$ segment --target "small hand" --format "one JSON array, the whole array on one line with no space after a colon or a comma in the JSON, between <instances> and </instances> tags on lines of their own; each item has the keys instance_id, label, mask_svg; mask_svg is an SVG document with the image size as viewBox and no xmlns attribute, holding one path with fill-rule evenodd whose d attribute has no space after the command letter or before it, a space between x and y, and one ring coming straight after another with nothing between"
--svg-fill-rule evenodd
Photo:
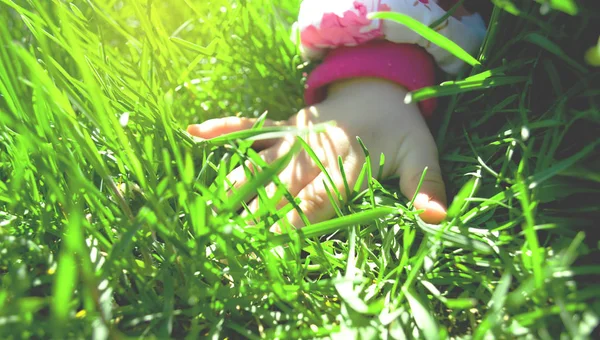
<instances>
[{"instance_id":1,"label":"small hand","mask_svg":"<svg viewBox=\"0 0 600 340\"><path fill-rule=\"evenodd\" d=\"M415 207L423 212L420 217L427 223L439 223L446 217L444 185L440 171L436 144L417 106L403 103L406 89L385 80L361 78L338 83L331 86L326 100L319 104L302 110L285 122L267 121L266 126L288 125L306 129L322 122L335 121L337 125L327 128L324 132L309 134L306 141L315 152L341 194L345 195L344 182L338 163L338 155L342 160L346 179L350 187L354 186L365 161L365 156L356 138L360 137L373 157L372 170L375 175L379 170L379 155L383 153L386 160L382 174L386 177L399 175L401 192L409 198L413 197L425 167L429 169L414 203ZM312 224L332 217L336 214L323 183L330 185L325 175L305 151L300 151L278 177L292 195L301 199L300 207ZM255 119L227 117L189 126L187 131L192 135L208 139L232 132L249 129L254 125ZM253 146L262 150L259 154L269 164L289 152L295 140L294 135L277 140L260 141ZM240 166L227 177L238 188L247 181L244 169ZM287 216L290 223L296 227L302 227L303 223L298 213L294 209ZM277 187L272 183L265 188L269 195L273 195ZM248 204L252 211L258 210L258 199ZM288 202L283 200L277 208L285 206Z\"/></svg>"}]
</instances>

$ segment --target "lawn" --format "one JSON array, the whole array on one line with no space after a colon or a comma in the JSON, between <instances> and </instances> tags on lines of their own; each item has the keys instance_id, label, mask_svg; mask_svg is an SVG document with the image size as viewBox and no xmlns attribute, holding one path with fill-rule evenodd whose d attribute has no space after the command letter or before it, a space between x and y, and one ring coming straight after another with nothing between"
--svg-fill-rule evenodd
<instances>
[{"instance_id":1,"label":"lawn","mask_svg":"<svg viewBox=\"0 0 600 340\"><path fill-rule=\"evenodd\" d=\"M600 68L592 66L599 53L599 40L600 9L596 0L515 0L469 1L489 18L489 31L474 67L440 85L412 93L413 100L439 96L440 105L430 125L437 140L451 204L448 220L440 225L425 225L398 190L396 180L383 179L364 168L368 189L350 188L350 202L337 208L338 218L280 235L269 234L267 225L295 207L291 204L278 212L263 188L289 159L268 166L231 197L226 193L226 174L242 161L257 159L249 145L264 133L263 129L206 142L196 141L184 132L188 124L233 114L283 119L302 108L303 79L314 65L304 63L290 37L300 0L0 0L0 338L116 339L135 338L417 338L499 338L582 339L596 337L600 314L600 243L596 233L600 216ZM264 207L253 216L239 215L240 202L257 193ZM380 162L380 156L370 154L366 162ZM295 132L271 129L271 135Z\"/></svg>"}]
</instances>

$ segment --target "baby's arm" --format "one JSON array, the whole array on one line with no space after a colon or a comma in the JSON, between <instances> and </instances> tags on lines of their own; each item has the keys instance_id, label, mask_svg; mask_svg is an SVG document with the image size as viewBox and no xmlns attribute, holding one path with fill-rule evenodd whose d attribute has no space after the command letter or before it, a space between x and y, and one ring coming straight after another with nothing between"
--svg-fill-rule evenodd
<instances>
[{"instance_id":1,"label":"baby's arm","mask_svg":"<svg viewBox=\"0 0 600 340\"><path fill-rule=\"evenodd\" d=\"M311 105L326 99L331 83L338 84L348 79L376 78L394 83L409 91L435 84L434 68L435 64L447 73L456 74L465 66L464 62L445 50L433 44L405 26L391 21L371 20L367 18L368 13L383 11L400 12L429 26L446 15L448 10L457 4L458 0L342 0L336 1L304 0L301 6L298 23L302 55L307 59L325 59L310 75L305 93L306 104ZM400 176L401 191L409 197L413 196L419 178L418 173L426 166L430 169L415 203L416 207L427 211L421 216L428 222L439 222L445 214L441 212L446 201L443 183L439 169L437 155L433 161L430 156L438 152L433 143L420 143L416 138L406 142L400 146L414 154L430 155L422 157L407 157L399 161L397 172ZM439 33L452 40L469 53L474 54L479 48L486 33L485 23L479 15L470 13L462 6L457 6L449 17L434 28ZM432 114L436 104L436 100L427 100L419 103L420 113L427 118ZM425 124L416 124L412 136L423 135L432 140L431 135ZM411 119L406 107L397 106L398 114L405 117L401 124L409 123ZM411 148L405 148L406 144L411 144ZM398 92L399 97L405 95Z\"/></svg>"}]
</instances>

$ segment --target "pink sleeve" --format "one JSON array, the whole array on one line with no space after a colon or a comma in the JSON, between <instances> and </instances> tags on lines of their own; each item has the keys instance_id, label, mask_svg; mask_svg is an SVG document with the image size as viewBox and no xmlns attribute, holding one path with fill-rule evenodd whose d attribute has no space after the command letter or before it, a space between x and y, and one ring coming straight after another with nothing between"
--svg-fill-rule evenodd
<instances>
[{"instance_id":1,"label":"pink sleeve","mask_svg":"<svg viewBox=\"0 0 600 340\"><path fill-rule=\"evenodd\" d=\"M321 64L309 75L305 92L305 100L307 105L313 105L325 99L327 86L336 81L353 78L368 77L385 79L401 85L410 91L432 85L435 79L433 61L426 51L417 45L392 43L387 41L374 41L353 47L340 47L330 52ZM435 99L420 101L419 106L424 116L429 117L435 108Z\"/></svg>"}]
</instances>

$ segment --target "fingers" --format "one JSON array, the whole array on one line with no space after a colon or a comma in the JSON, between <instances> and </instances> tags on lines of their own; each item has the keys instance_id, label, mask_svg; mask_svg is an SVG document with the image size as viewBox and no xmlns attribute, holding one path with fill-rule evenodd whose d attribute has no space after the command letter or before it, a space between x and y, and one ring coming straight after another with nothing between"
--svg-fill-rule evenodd
<instances>
[{"instance_id":1,"label":"fingers","mask_svg":"<svg viewBox=\"0 0 600 340\"><path fill-rule=\"evenodd\" d=\"M328 182L324 173L323 172L299 192L296 197L300 199L299 207L311 224L326 220L334 216L335 212L333 205L328 195L323 181L326 181L328 187L333 196L336 196L330 182ZM305 224L298 211L294 209L287 214L286 219L294 228L303 228ZM271 228L271 231L278 233L286 229L279 222ZM336 184L337 190L343 190L343 185ZM334 202L339 205L339 201L335 197Z\"/></svg>"},{"instance_id":2,"label":"fingers","mask_svg":"<svg viewBox=\"0 0 600 340\"><path fill-rule=\"evenodd\" d=\"M226 134L251 129L257 121L255 119L240 117L227 117L208 120L200 124L196 124L188 126L187 130L191 135L205 139L211 139ZM263 140L255 142L254 146L258 148L267 148L273 146L276 142L276 140ZM285 125L285 122L278 121L274 121L267 119L264 124L263 127L281 126Z\"/></svg>"},{"instance_id":3,"label":"fingers","mask_svg":"<svg viewBox=\"0 0 600 340\"><path fill-rule=\"evenodd\" d=\"M335 211L334 204L339 205L340 200L335 191L340 193L342 202L347 200L347 194L345 188L344 180L341 171L337 165L333 165L325 169L332 181L330 181L325 172L321 172L296 195L300 200L299 207L311 224L322 222L335 216ZM356 157L350 156L344 162L345 175L350 189L354 186L358 177L362 163ZM295 209L287 214L286 219L294 228L303 228L305 224L297 210ZM282 231L282 225L278 222L270 230L278 233ZM333 200L329 197L328 189Z\"/></svg>"},{"instance_id":4,"label":"fingers","mask_svg":"<svg viewBox=\"0 0 600 340\"><path fill-rule=\"evenodd\" d=\"M269 164L288 153L291 149L293 142L285 138L273 146L261 151L258 154L260 158L265 164ZM248 182L248 178L245 167L253 174L257 172L256 166L249 161L245 161L245 166L239 166L232 171L227 177L227 180L232 184L232 188L238 189Z\"/></svg>"},{"instance_id":5,"label":"fingers","mask_svg":"<svg viewBox=\"0 0 600 340\"><path fill-rule=\"evenodd\" d=\"M401 148L398 161L399 166L397 172L400 177L400 188L402 193L411 199L415 194L425 168L427 168L427 172L414 202L414 206L419 210L425 210L420 216L425 222L435 224L440 223L446 216L446 199L445 186L442 177L438 157L437 148L433 139L429 131L425 130L413 134L410 139L410 143L406 143Z\"/></svg>"},{"instance_id":6,"label":"fingers","mask_svg":"<svg viewBox=\"0 0 600 340\"><path fill-rule=\"evenodd\" d=\"M274 198L277 192L281 193L283 189L292 196L297 196L299 192L317 177L321 171L317 165L306 152L303 151L296 155L282 172L278 176L280 184L272 182L265 187L266 196L270 199ZM244 216L258 212L260 208L260 204L267 203L256 197L248 206L248 210L243 212ZM288 204L288 200L280 196L280 200L275 207L278 210ZM266 204L273 204L272 201Z\"/></svg>"}]
</instances>

